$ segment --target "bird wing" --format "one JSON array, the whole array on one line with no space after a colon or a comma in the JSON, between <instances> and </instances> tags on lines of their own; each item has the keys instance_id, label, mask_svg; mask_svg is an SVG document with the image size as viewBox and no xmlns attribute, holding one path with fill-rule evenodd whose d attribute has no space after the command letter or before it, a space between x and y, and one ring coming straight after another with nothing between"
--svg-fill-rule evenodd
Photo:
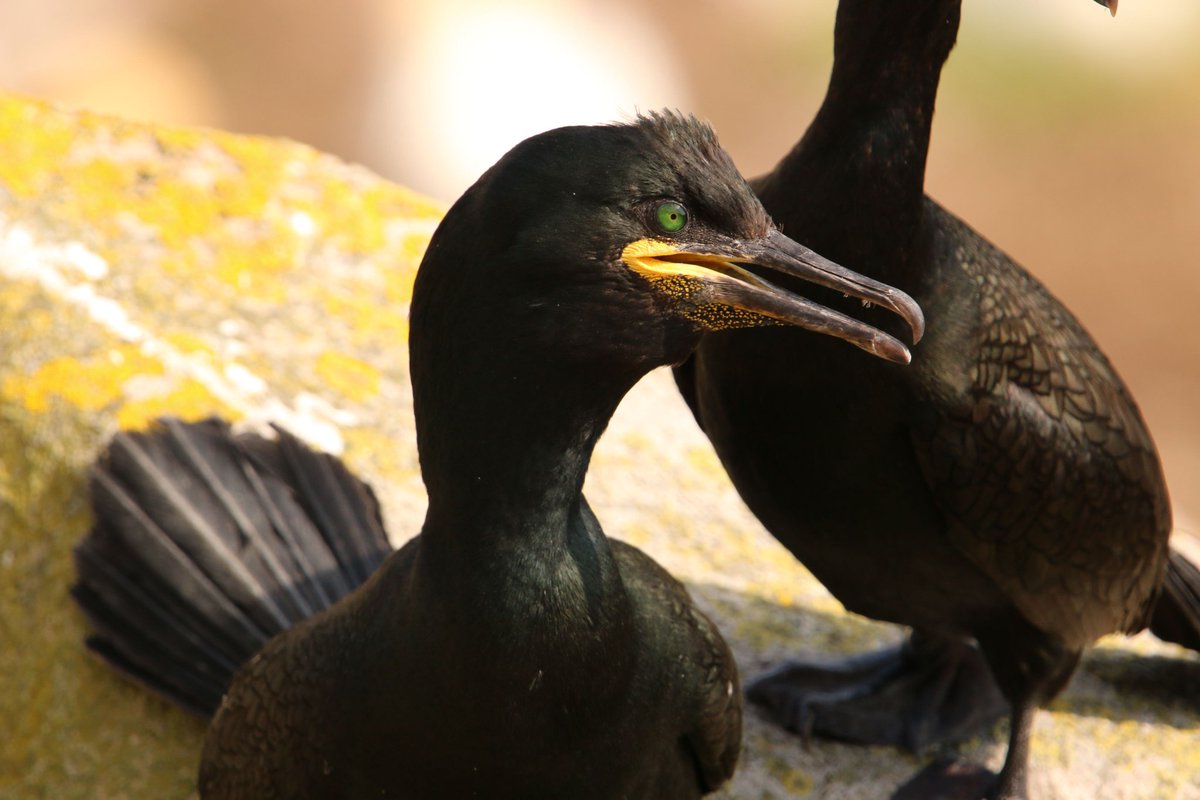
<instances>
[{"instance_id":1,"label":"bird wing","mask_svg":"<svg viewBox=\"0 0 1200 800\"><path fill-rule=\"evenodd\" d=\"M953 412L922 422L912 434L918 457L956 546L992 577L1035 625L1089 639L1117 628L1139 630L1158 583L1170 521L1165 489L1155 449L1134 401L1114 369L1083 327L1038 281L956 219L948 217L945 225L937 225L956 249L953 259L965 272L978 313L963 392L952 404L939 404Z\"/></svg>"},{"instance_id":2,"label":"bird wing","mask_svg":"<svg viewBox=\"0 0 1200 800\"><path fill-rule=\"evenodd\" d=\"M697 711L696 724L685 735L685 744L693 755L704 792L713 792L732 777L740 754L742 729L742 695L735 661L729 647L711 619L696 607L683 590L683 601L676 611L691 630L704 680Z\"/></svg>"},{"instance_id":3,"label":"bird wing","mask_svg":"<svg viewBox=\"0 0 1200 800\"><path fill-rule=\"evenodd\" d=\"M681 735L682 743L694 763L697 778L704 793L713 792L732 777L740 754L742 727L742 695L736 664L729 646L713 621L697 607L685 587L651 558L633 546L610 539L625 582L646 622L644 629L655 642L653 648L667 672L661 685L683 693L681 702L685 725Z\"/></svg>"}]
</instances>

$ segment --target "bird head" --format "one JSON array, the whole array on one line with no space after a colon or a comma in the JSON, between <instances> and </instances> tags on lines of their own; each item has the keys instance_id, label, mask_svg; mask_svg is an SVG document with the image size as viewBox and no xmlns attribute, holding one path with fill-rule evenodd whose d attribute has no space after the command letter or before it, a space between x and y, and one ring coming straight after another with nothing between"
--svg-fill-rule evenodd
<instances>
[{"instance_id":1,"label":"bird head","mask_svg":"<svg viewBox=\"0 0 1200 800\"><path fill-rule=\"evenodd\" d=\"M910 325L915 342L924 330L921 310L907 294L837 265L786 237L776 228L707 125L673 113L657 113L621 125L561 128L530 138L510 151L453 205L432 241L414 287L412 335L417 340L425 328L473 332L469 338L510 336L509 347L522 347L545 358L617 359L642 369L679 362L689 354L703 332L764 325L791 325L834 336L890 361L908 363L908 348L883 331L776 286L744 268L754 264L891 309Z\"/></svg>"}]
</instances>

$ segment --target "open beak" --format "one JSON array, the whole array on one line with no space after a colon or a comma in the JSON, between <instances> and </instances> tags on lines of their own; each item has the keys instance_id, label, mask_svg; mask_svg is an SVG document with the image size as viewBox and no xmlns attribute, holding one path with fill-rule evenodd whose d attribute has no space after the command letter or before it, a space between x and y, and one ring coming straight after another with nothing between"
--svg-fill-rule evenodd
<instances>
[{"instance_id":1,"label":"open beak","mask_svg":"<svg viewBox=\"0 0 1200 800\"><path fill-rule=\"evenodd\" d=\"M645 239L630 243L621 253L625 264L682 306L684 315L711 331L768 324L788 324L839 338L875 355L905 365L912 359L906 346L892 336L868 324L787 291L737 265L754 264L887 308L901 317L910 327L914 344L924 334L924 315L915 301L904 292L858 274L822 257L773 229L765 238L756 240L730 240L719 244Z\"/></svg>"}]
</instances>

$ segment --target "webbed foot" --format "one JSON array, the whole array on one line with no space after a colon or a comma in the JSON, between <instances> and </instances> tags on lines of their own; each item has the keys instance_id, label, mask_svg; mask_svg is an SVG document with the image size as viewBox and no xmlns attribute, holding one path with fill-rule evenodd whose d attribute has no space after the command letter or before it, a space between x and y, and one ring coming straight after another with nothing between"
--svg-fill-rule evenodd
<instances>
[{"instance_id":1,"label":"webbed foot","mask_svg":"<svg viewBox=\"0 0 1200 800\"><path fill-rule=\"evenodd\" d=\"M890 744L921 753L943 743L955 741L976 733L1004 715L1009 707L995 683L979 649L972 644L916 634L902 646L836 660L785 662L748 684L747 698L767 710L782 727L807 737L813 735L860 743Z\"/></svg>"},{"instance_id":2,"label":"webbed foot","mask_svg":"<svg viewBox=\"0 0 1200 800\"><path fill-rule=\"evenodd\" d=\"M917 773L893 794L889 800L986 800L995 789L998 781L998 775L981 765L952 759L937 759Z\"/></svg>"}]
</instances>

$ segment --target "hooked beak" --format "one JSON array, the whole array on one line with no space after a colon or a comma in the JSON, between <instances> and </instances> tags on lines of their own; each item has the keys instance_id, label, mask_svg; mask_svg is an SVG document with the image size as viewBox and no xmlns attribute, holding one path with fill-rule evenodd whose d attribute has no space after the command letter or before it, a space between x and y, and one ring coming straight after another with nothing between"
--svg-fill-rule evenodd
<instances>
[{"instance_id":1,"label":"hooked beak","mask_svg":"<svg viewBox=\"0 0 1200 800\"><path fill-rule=\"evenodd\" d=\"M872 354L900 364L908 364L912 357L903 343L875 327L787 291L737 265L754 264L882 306L899 315L910 326L915 344L924 332L924 315L915 301L904 292L851 271L823 257L773 229L765 238L756 240L732 240L718 244L642 239L626 245L621 256L626 265L683 307L683 314L711 331L783 323L840 338Z\"/></svg>"},{"instance_id":2,"label":"hooked beak","mask_svg":"<svg viewBox=\"0 0 1200 800\"><path fill-rule=\"evenodd\" d=\"M1094 0L1099 4L1108 8L1112 16L1115 17L1117 12L1118 0Z\"/></svg>"}]
</instances>

